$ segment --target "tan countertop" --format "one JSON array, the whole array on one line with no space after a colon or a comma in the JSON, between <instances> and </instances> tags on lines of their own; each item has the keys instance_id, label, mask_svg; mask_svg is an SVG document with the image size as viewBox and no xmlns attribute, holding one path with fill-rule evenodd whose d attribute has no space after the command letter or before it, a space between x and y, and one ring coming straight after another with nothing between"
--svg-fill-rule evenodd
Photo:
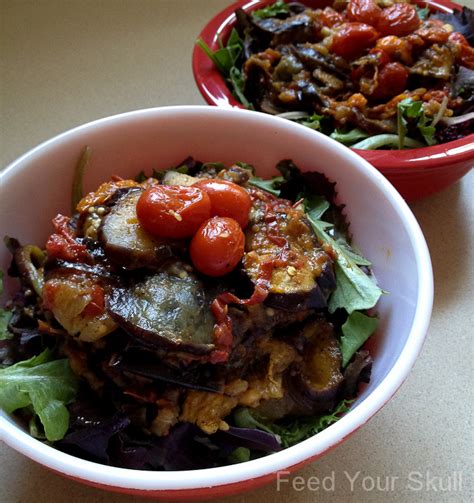
<instances>
[{"instance_id":1,"label":"tan countertop","mask_svg":"<svg viewBox=\"0 0 474 503\"><path fill-rule=\"evenodd\" d=\"M473 320L474 177L472 173L442 193L411 205L428 241L435 275L435 305L429 335L417 364L395 398L363 428L345 443L299 472L297 476L326 478L325 489L314 491L287 483L279 490L275 483L246 495L229 498L225 501L270 502L281 498L295 502L324 501L443 502L467 501L472 497L473 411ZM191 70L191 53L196 36L209 18L231 2L227 0L0 0L1 107L0 164L2 168L30 148L60 132L91 120L129 110L172 104L205 104L195 86ZM53 474L0 443L0 501L4 503L23 502L132 502L140 498L117 495L86 487Z\"/></svg>"}]
</instances>

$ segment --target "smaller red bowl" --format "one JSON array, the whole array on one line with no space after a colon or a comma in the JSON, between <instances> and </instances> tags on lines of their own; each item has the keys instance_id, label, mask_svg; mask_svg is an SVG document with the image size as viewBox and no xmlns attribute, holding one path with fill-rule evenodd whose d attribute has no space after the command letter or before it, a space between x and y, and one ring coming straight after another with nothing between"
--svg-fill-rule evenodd
<instances>
[{"instance_id":1,"label":"smaller red bowl","mask_svg":"<svg viewBox=\"0 0 474 503\"><path fill-rule=\"evenodd\" d=\"M469 172L474 165L474 133L461 139L433 146L400 151L396 150L353 150L379 170L395 187L406 200L420 199L440 191L453 183ZM232 94L223 77L201 48L195 46L192 59L193 74L199 90L208 104L226 108L245 108ZM234 11L239 8L249 11L261 8L275 1L273 0L239 0L217 14L204 28L199 35L215 52L219 47L219 40L226 41L236 21ZM438 10L449 12L463 8L447 0L429 0L422 3ZM323 7L332 3L330 0L302 0L309 7Z\"/></svg>"}]
</instances>

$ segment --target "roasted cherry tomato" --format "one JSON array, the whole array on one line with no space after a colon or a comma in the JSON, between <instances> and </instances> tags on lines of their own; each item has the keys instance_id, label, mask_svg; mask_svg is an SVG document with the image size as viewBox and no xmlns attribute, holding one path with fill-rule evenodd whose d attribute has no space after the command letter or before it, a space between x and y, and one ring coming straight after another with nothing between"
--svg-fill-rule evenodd
<instances>
[{"instance_id":1,"label":"roasted cherry tomato","mask_svg":"<svg viewBox=\"0 0 474 503\"><path fill-rule=\"evenodd\" d=\"M248 225L249 213L252 203L248 192L240 186L230 181L213 179L204 179L192 185L201 189L207 193L211 202L211 216L231 217L235 220L244 228Z\"/></svg>"},{"instance_id":2,"label":"roasted cherry tomato","mask_svg":"<svg viewBox=\"0 0 474 503\"><path fill-rule=\"evenodd\" d=\"M470 69L474 70L474 48L470 46L466 39L460 32L454 32L449 35L449 41L457 47L457 54L456 59L464 66Z\"/></svg>"},{"instance_id":3,"label":"roasted cherry tomato","mask_svg":"<svg viewBox=\"0 0 474 503\"><path fill-rule=\"evenodd\" d=\"M406 39L390 35L377 39L376 46L375 50L382 50L391 58L402 61L404 63L410 65L412 64L412 53L413 45Z\"/></svg>"},{"instance_id":4,"label":"roasted cherry tomato","mask_svg":"<svg viewBox=\"0 0 474 503\"><path fill-rule=\"evenodd\" d=\"M190 249L190 255L193 263L197 270L209 276L216 277L224 275L232 271L240 261L244 253L245 237L241 227L238 222L231 218L221 217L213 217L205 222L199 229L191 240Z\"/></svg>"},{"instance_id":5,"label":"roasted cherry tomato","mask_svg":"<svg viewBox=\"0 0 474 503\"><path fill-rule=\"evenodd\" d=\"M136 209L139 222L146 231L155 236L170 238L180 238L191 237L205 220L209 219L211 212L211 202L207 193L196 187L159 185L146 189L138 200Z\"/></svg>"},{"instance_id":6,"label":"roasted cherry tomato","mask_svg":"<svg viewBox=\"0 0 474 503\"><path fill-rule=\"evenodd\" d=\"M408 77L408 73L404 66L397 62L391 62L382 67L378 76L378 84L371 96L376 99L388 99L401 93L405 90Z\"/></svg>"},{"instance_id":7,"label":"roasted cherry tomato","mask_svg":"<svg viewBox=\"0 0 474 503\"><path fill-rule=\"evenodd\" d=\"M390 56L382 49L374 48L369 51L369 54L372 54L377 56L378 62L378 66L384 66L390 62Z\"/></svg>"},{"instance_id":8,"label":"roasted cherry tomato","mask_svg":"<svg viewBox=\"0 0 474 503\"><path fill-rule=\"evenodd\" d=\"M331 51L340 56L348 60L361 56L365 50L372 46L378 38L378 33L373 27L363 23L344 23L334 35L331 47Z\"/></svg>"},{"instance_id":9,"label":"roasted cherry tomato","mask_svg":"<svg viewBox=\"0 0 474 503\"><path fill-rule=\"evenodd\" d=\"M335 10L330 7L326 7L320 14L320 18L324 25L330 27L343 22L343 18L341 14Z\"/></svg>"},{"instance_id":10,"label":"roasted cherry tomato","mask_svg":"<svg viewBox=\"0 0 474 503\"><path fill-rule=\"evenodd\" d=\"M416 30L420 25L421 21L414 6L403 3L397 3L387 8L383 9L377 24L378 30L384 35L389 35L404 36L409 34Z\"/></svg>"},{"instance_id":11,"label":"roasted cherry tomato","mask_svg":"<svg viewBox=\"0 0 474 503\"><path fill-rule=\"evenodd\" d=\"M382 10L375 2L374 0L350 0L348 5L346 14L347 18L351 21L359 22L371 25L375 27L381 14Z\"/></svg>"}]
</instances>

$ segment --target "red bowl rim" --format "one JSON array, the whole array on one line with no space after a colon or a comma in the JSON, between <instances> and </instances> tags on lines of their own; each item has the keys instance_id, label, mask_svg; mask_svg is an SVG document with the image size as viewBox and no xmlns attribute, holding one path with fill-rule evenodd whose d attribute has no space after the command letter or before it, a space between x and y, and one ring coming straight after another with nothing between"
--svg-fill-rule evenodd
<instances>
[{"instance_id":1,"label":"red bowl rim","mask_svg":"<svg viewBox=\"0 0 474 503\"><path fill-rule=\"evenodd\" d=\"M407 150L368 150L352 149L384 173L393 173L417 170L431 170L454 163L467 162L474 159L474 133L463 138L442 144ZM246 108L235 99L221 74L200 47L196 45L193 50L192 63L193 75L198 88L206 102L210 105L227 108ZM234 11L238 8L242 8L247 11L256 9L272 2L274 0L238 0L214 16L202 30L198 37L204 40L213 51L219 48L219 39L225 40L229 33L235 21ZM448 12L463 9L460 5L447 0L429 0L416 3L428 4L440 10ZM328 3L321 0L320 4Z\"/></svg>"}]
</instances>

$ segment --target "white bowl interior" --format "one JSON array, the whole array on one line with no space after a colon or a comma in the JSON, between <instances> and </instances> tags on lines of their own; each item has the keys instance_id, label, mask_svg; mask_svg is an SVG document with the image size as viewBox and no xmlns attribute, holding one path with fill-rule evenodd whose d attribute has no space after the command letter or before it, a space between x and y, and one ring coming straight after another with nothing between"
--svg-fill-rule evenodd
<instances>
[{"instance_id":1,"label":"white bowl interior","mask_svg":"<svg viewBox=\"0 0 474 503\"><path fill-rule=\"evenodd\" d=\"M138 172L178 165L188 155L203 161L248 162L255 166L259 175L265 177L275 174L274 165L282 159L291 159L302 169L322 172L337 183L338 200L345 205L355 243L371 261L380 285L386 292L377 307L381 322L373 344L374 363L371 381L360 394L352 410L341 420L317 436L282 452L233 467L202 470L198 479L195 472L141 472L104 466L76 459L44 445L19 430L11 419L3 415L0 420L5 441L28 456L52 468L72 476L108 485L141 489L180 489L232 483L284 469L325 451L367 421L393 394L407 375L420 349L429 323L433 294L431 264L426 244L416 221L403 200L383 176L357 155L326 137L289 121L254 112L201 107L168 107L127 113L91 123L60 135L30 151L0 174L0 234L15 237L23 243L43 244L51 229L51 220L59 211L69 215L71 184L74 168L84 145L92 148L92 159L85 178L87 190L92 190L115 174L133 178ZM0 268L5 271L11 259L3 246L0 250ZM8 281L6 291L11 293L14 284Z\"/></svg>"}]
</instances>

